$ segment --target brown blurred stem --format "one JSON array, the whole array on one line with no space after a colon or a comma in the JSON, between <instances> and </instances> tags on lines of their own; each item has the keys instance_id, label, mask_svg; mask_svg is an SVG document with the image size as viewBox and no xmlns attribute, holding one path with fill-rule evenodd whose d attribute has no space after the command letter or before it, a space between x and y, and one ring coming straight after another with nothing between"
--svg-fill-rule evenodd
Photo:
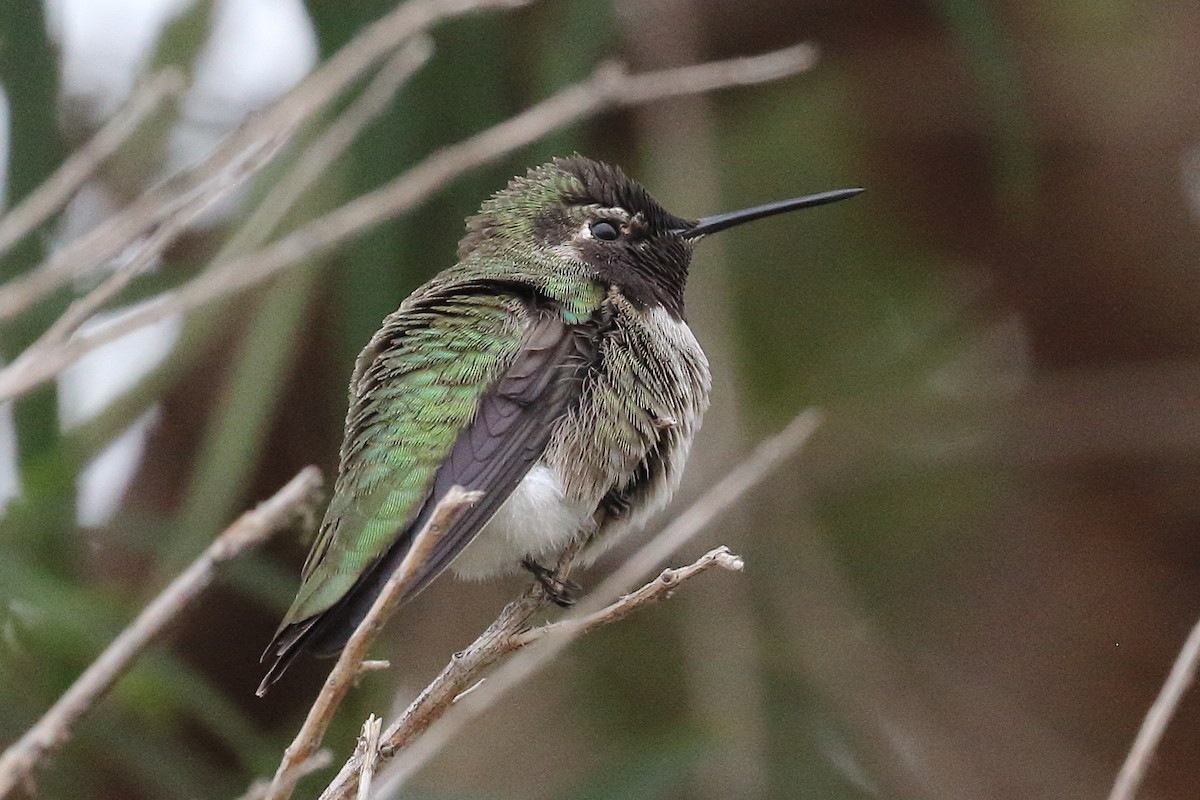
<instances>
[{"instance_id":1,"label":"brown blurred stem","mask_svg":"<svg viewBox=\"0 0 1200 800\"><path fill-rule=\"evenodd\" d=\"M756 800L768 794L768 723L759 629L755 624L754 582L722 581L707 591L688 594L672 618L680 640L690 720L711 734L710 757L696 760L687 794L694 800L716 800L735 796L745 800ZM709 456L689 464L680 492L686 495L718 478L719 470L743 457L751 438L744 423L742 371L748 359L736 357L730 330L736 329L731 299L736 297L727 251L728 240L715 236L696 256L689 274L688 323L705 346L712 375L712 402L694 446ZM718 166L722 161L717 132L716 97L701 95L639 107L634 117L644 184L655 186L656 197L668 207L689 207L706 213L723 207ZM702 57L704 9L700 0L618 0L614 7L632 60L641 69L657 69L691 63ZM733 529L753 529L748 508L727 520ZM714 531L697 543L701 546L715 544Z\"/></svg>"},{"instance_id":2,"label":"brown blurred stem","mask_svg":"<svg viewBox=\"0 0 1200 800\"><path fill-rule=\"evenodd\" d=\"M1200 622L1196 622L1187 638L1159 694L1149 710L1112 788L1107 800L1133 800L1162 737L1182 698L1193 682L1200 662Z\"/></svg>"},{"instance_id":3,"label":"brown blurred stem","mask_svg":"<svg viewBox=\"0 0 1200 800\"><path fill-rule=\"evenodd\" d=\"M0 798L8 797L17 787L32 783L34 769L52 752L68 740L76 723L103 697L151 642L190 605L213 580L218 565L261 543L295 517L301 508L312 501L321 484L321 473L316 467L308 467L299 473L273 496L244 514L217 537L195 562L166 587L81 675L38 722L0 756Z\"/></svg>"}]
</instances>

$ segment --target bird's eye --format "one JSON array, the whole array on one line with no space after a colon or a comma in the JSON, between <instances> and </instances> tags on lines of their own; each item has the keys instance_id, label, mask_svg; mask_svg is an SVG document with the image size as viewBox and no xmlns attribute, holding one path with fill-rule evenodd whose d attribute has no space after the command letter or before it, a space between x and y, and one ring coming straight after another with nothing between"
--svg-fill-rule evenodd
<instances>
[{"instance_id":1,"label":"bird's eye","mask_svg":"<svg viewBox=\"0 0 1200 800\"><path fill-rule=\"evenodd\" d=\"M618 239L620 235L618 228L612 222L605 220L600 220L591 223L590 230L593 236L597 239L604 241L614 241Z\"/></svg>"}]
</instances>

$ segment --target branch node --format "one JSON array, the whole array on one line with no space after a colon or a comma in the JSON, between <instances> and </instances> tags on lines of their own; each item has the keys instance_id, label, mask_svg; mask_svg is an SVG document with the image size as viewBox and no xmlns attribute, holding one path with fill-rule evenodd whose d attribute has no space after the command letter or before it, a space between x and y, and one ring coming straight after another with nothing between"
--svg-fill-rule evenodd
<instances>
[{"instance_id":1,"label":"branch node","mask_svg":"<svg viewBox=\"0 0 1200 800\"><path fill-rule=\"evenodd\" d=\"M370 673L389 669L392 663L388 660L364 660L358 666L353 685L357 686L363 677Z\"/></svg>"}]
</instances>

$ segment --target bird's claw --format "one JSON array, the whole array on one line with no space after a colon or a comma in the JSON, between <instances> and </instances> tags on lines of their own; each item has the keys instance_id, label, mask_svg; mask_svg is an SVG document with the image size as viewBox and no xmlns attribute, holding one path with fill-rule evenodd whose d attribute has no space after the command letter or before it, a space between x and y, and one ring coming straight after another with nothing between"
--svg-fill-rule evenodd
<instances>
[{"instance_id":1,"label":"bird's claw","mask_svg":"<svg viewBox=\"0 0 1200 800\"><path fill-rule=\"evenodd\" d=\"M575 603L582 588L579 583L561 576L555 571L545 567L533 560L528 558L521 561L522 566L532 574L552 602L561 607L566 608L571 606Z\"/></svg>"}]
</instances>

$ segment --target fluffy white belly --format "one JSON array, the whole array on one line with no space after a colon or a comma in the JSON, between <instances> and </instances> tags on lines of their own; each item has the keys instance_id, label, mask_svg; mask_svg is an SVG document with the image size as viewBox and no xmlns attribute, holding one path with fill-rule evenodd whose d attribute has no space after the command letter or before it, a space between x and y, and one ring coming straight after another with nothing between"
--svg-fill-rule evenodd
<instances>
[{"instance_id":1,"label":"fluffy white belly","mask_svg":"<svg viewBox=\"0 0 1200 800\"><path fill-rule=\"evenodd\" d=\"M451 569L462 578L481 579L516 571L524 558L548 562L555 558L570 541L591 527L594 509L585 509L565 497L561 481L555 471L544 465L534 466L508 499L472 542L452 562ZM543 564L553 568L552 562Z\"/></svg>"}]
</instances>

